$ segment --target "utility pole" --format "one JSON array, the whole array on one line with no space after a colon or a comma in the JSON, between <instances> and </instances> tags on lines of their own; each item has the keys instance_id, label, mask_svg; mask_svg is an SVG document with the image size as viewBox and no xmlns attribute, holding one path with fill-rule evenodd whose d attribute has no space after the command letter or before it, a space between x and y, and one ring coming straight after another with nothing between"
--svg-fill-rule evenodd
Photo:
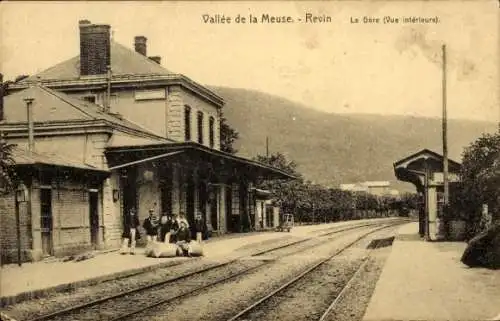
<instances>
[{"instance_id":1,"label":"utility pole","mask_svg":"<svg viewBox=\"0 0 500 321\"><path fill-rule=\"evenodd\" d=\"M4 102L4 92L7 88L7 85L3 83L3 75L4 74L0 73L0 121L3 120L3 116L4 106L3 108Z\"/></svg>"},{"instance_id":2,"label":"utility pole","mask_svg":"<svg viewBox=\"0 0 500 321\"><path fill-rule=\"evenodd\" d=\"M444 239L446 234L445 227L445 222L447 214L449 195L448 167L448 159L447 136L447 104L446 71L446 46L444 43L442 46L442 137L443 159L443 201L441 213L441 217L438 217L436 221L437 239Z\"/></svg>"},{"instance_id":3,"label":"utility pole","mask_svg":"<svg viewBox=\"0 0 500 321\"><path fill-rule=\"evenodd\" d=\"M267 135L266 138L266 158L269 158L269 139Z\"/></svg>"},{"instance_id":4,"label":"utility pole","mask_svg":"<svg viewBox=\"0 0 500 321\"><path fill-rule=\"evenodd\" d=\"M448 167L448 157L447 134L447 99L446 76L446 45L443 45L442 48L443 57L443 61L442 90L443 90L442 97L442 132L443 154L443 173L444 195L444 206L448 206L449 194Z\"/></svg>"}]
</instances>

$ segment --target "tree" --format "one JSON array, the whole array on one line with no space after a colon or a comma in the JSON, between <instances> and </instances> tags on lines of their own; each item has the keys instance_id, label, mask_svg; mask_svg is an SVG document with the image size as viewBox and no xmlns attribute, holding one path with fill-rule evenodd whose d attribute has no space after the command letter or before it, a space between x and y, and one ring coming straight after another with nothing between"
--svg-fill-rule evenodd
<instances>
[{"instance_id":1,"label":"tree","mask_svg":"<svg viewBox=\"0 0 500 321\"><path fill-rule=\"evenodd\" d=\"M239 138L239 133L227 123L227 119L222 115L221 116L220 133L221 151L232 154L236 154L238 152L237 151L234 146L235 141Z\"/></svg>"},{"instance_id":2,"label":"tree","mask_svg":"<svg viewBox=\"0 0 500 321\"><path fill-rule=\"evenodd\" d=\"M282 170L296 177L300 177L301 175L297 170L297 165L293 160L288 160L284 154L278 152L269 156L257 155L254 160Z\"/></svg>"},{"instance_id":3,"label":"tree","mask_svg":"<svg viewBox=\"0 0 500 321\"><path fill-rule=\"evenodd\" d=\"M304 205L308 201L306 192L302 183L301 175L297 170L297 164L293 161L288 160L282 153L278 152L269 156L258 155L253 159L259 162L279 169L289 174L299 178L298 180L267 179L263 179L257 182L257 187L270 190L276 202L281 206L283 211L295 213L298 208Z\"/></svg>"},{"instance_id":4,"label":"tree","mask_svg":"<svg viewBox=\"0 0 500 321\"><path fill-rule=\"evenodd\" d=\"M15 163L12 153L15 145L9 143L0 136L0 192L7 193L13 190L15 186L15 174L13 166Z\"/></svg>"},{"instance_id":5,"label":"tree","mask_svg":"<svg viewBox=\"0 0 500 321\"><path fill-rule=\"evenodd\" d=\"M487 204L490 212L496 220L500 219L500 144L500 128L497 133L491 134L485 134L479 138L464 150L460 175L461 181L456 187L450 195L450 205L453 212L462 211L462 216L468 223L472 234L480 233L481 209L483 204Z\"/></svg>"}]
</instances>

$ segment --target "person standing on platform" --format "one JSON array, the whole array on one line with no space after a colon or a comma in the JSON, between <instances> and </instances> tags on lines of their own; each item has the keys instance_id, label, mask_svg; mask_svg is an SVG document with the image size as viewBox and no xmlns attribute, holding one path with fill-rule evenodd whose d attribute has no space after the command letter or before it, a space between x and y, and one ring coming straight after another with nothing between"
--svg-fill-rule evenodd
<instances>
[{"instance_id":1,"label":"person standing on platform","mask_svg":"<svg viewBox=\"0 0 500 321\"><path fill-rule=\"evenodd\" d=\"M147 237L148 244L157 240L158 230L158 221L157 217L154 215L154 209L150 209L149 212L149 216L144 220L143 224L143 228L145 229Z\"/></svg>"},{"instance_id":2,"label":"person standing on platform","mask_svg":"<svg viewBox=\"0 0 500 321\"><path fill-rule=\"evenodd\" d=\"M181 249L183 254L186 256L188 255L189 244L191 241L191 234L185 221L181 220L180 222L180 226L176 233L176 245Z\"/></svg>"},{"instance_id":3,"label":"person standing on platform","mask_svg":"<svg viewBox=\"0 0 500 321\"><path fill-rule=\"evenodd\" d=\"M129 212L124 215L124 230L122 236L123 241L120 253L125 255L128 251L131 255L135 254L136 239L140 239L140 235L137 229L140 225L139 219L134 206L129 211ZM128 247L130 241L130 253Z\"/></svg>"},{"instance_id":4,"label":"person standing on platform","mask_svg":"<svg viewBox=\"0 0 500 321\"><path fill-rule=\"evenodd\" d=\"M196 241L200 242L207 239L207 227L203 218L203 215L200 213L196 216L195 220L195 224L194 222Z\"/></svg>"}]
</instances>

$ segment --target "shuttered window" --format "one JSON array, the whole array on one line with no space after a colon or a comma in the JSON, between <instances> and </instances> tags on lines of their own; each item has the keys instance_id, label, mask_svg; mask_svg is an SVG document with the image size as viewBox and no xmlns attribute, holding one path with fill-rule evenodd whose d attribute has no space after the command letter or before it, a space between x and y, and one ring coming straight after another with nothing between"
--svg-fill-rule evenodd
<instances>
[{"instance_id":1,"label":"shuttered window","mask_svg":"<svg viewBox=\"0 0 500 321\"><path fill-rule=\"evenodd\" d=\"M209 139L210 147L213 148L214 146L214 132L215 120L213 116L211 116L209 120Z\"/></svg>"},{"instance_id":2,"label":"shuttered window","mask_svg":"<svg viewBox=\"0 0 500 321\"><path fill-rule=\"evenodd\" d=\"M190 141L191 139L191 109L189 106L185 106L184 115L184 123L185 137L185 141Z\"/></svg>"},{"instance_id":3,"label":"shuttered window","mask_svg":"<svg viewBox=\"0 0 500 321\"><path fill-rule=\"evenodd\" d=\"M198 143L203 144L203 120L204 116L202 112L198 112L197 117L198 136Z\"/></svg>"}]
</instances>

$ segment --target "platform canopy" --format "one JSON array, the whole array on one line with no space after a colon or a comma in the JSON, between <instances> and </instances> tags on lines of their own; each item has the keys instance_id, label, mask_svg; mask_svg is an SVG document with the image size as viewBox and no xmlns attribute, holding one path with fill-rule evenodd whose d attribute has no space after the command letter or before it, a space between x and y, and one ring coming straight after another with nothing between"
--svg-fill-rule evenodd
<instances>
[{"instance_id":1,"label":"platform canopy","mask_svg":"<svg viewBox=\"0 0 500 321\"><path fill-rule=\"evenodd\" d=\"M109 169L112 170L123 168L155 160L182 164L191 167L197 167L201 169L205 169L217 175L230 172L253 177L263 177L267 179L297 179L293 175L274 167L252 160L209 148L199 144L191 142L184 143L174 143L133 146L107 147L106 152L106 156L108 161Z\"/></svg>"},{"instance_id":2,"label":"platform canopy","mask_svg":"<svg viewBox=\"0 0 500 321\"><path fill-rule=\"evenodd\" d=\"M414 184L419 192L422 192L425 184L424 179L426 173L429 175L435 173L443 173L443 157L442 155L428 149L424 149L395 162L393 165L395 174L398 180ZM461 164L448 158L448 169L450 173L459 173Z\"/></svg>"}]
</instances>

